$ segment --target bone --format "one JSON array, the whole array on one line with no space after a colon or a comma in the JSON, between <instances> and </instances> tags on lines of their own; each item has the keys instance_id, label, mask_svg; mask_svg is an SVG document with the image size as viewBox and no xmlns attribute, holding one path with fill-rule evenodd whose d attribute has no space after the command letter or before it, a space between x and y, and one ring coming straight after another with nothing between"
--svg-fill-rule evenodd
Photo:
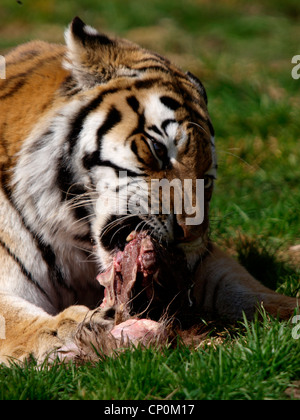
<instances>
[{"instance_id":1,"label":"bone","mask_svg":"<svg viewBox=\"0 0 300 420\"><path fill-rule=\"evenodd\" d=\"M168 338L165 331L160 323L147 319L130 319L114 327L111 333L115 339L124 341L128 341L134 344L140 343L146 346L150 342L156 341L158 337L160 338Z\"/></svg>"}]
</instances>

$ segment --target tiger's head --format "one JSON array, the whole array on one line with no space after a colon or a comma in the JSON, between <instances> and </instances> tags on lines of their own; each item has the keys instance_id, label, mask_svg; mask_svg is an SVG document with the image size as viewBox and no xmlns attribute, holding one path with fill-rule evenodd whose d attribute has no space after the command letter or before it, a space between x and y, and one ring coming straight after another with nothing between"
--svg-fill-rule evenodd
<instances>
[{"instance_id":1,"label":"tiger's head","mask_svg":"<svg viewBox=\"0 0 300 420\"><path fill-rule=\"evenodd\" d=\"M99 192L99 198L94 195L96 206L93 210L96 216L91 226L93 234L102 263L106 265L111 261L112 251L123 247L130 232L136 229L150 230L160 241L172 242L182 247L191 263L206 249L208 237L208 210L216 168L214 152L214 133L208 113L206 92L200 81L190 73L184 73L169 62L166 58L143 49L127 40L111 38L84 24L79 18L75 18L65 35L68 48L66 65L81 92L91 91L96 93L95 97L82 109L74 122L74 127L69 136L77 165L78 180L91 190ZM198 225L187 223L187 218L191 216L186 214L183 206L182 211L174 214L174 193L167 197L161 192L156 201L171 200L169 214L164 214L162 207L153 215L153 202L149 203L151 196L151 180L180 180L183 186L186 179L196 180L204 179L204 216ZM130 211L129 204L136 204L140 197L140 211ZM196 195L195 184L191 194Z\"/></svg>"},{"instance_id":2,"label":"tiger's head","mask_svg":"<svg viewBox=\"0 0 300 420\"><path fill-rule=\"evenodd\" d=\"M45 159L54 160L56 169L46 176L40 168L39 183L45 178L45 191L55 184L59 189L65 209L50 216L52 209L44 210L52 221L52 228L43 236L59 235L66 240L72 238L83 246L85 240L92 238L103 268L107 268L115 251L124 247L128 235L135 230L146 229L161 242L171 243L182 248L191 267L197 261L208 245L209 207L216 170L214 132L207 109L207 97L202 83L192 74L183 72L160 55L146 50L124 39L113 38L99 33L93 28L84 24L79 18L75 18L65 33L67 47L63 65L68 75L59 90L59 107L52 112L51 123L47 128L36 129L35 140L27 146L36 162L42 152ZM181 211L175 211L176 192L172 187L167 199L161 189L156 198L156 212L151 211L153 204L150 199L154 181L166 180L172 185L172 181L183 188L185 180L192 180L190 203L194 205L197 200L196 180L203 180L204 190L201 223L188 223L193 215L189 214L183 205ZM136 209L148 207L146 212L129 211L130 206ZM36 190L36 200L42 199ZM165 205L169 206L169 211L163 212ZM21 177L15 184L23 184ZM55 205L52 197L51 206ZM66 220L73 222L66 225Z\"/></svg>"}]
</instances>

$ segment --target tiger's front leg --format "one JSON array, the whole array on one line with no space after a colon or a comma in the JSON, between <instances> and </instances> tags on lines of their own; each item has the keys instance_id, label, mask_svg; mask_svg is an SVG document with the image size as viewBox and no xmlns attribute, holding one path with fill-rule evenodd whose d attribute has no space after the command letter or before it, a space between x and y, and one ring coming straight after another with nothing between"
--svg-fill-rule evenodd
<instances>
[{"instance_id":1,"label":"tiger's front leg","mask_svg":"<svg viewBox=\"0 0 300 420\"><path fill-rule=\"evenodd\" d=\"M296 308L299 307L299 299L281 295L267 288L255 279L236 261L220 250L217 246L213 245L212 251L198 267L195 276L194 298L198 309L204 314L214 319L219 318L223 318L230 321L234 321L242 319L243 311L246 315L251 320L258 308L262 305L268 313L275 317L279 316L282 319L288 319L293 316Z\"/></svg>"},{"instance_id":2,"label":"tiger's front leg","mask_svg":"<svg viewBox=\"0 0 300 420\"><path fill-rule=\"evenodd\" d=\"M110 336L109 331L114 327L114 320L107 315L106 311L97 310L92 312L86 306L72 306L55 316L51 316L41 309L20 298L2 293L0 295L1 332L0 341L0 363L7 363L11 360L25 361L31 355L40 363L46 359L53 360L57 357L63 360L74 359L79 356L82 357L87 357L87 351L92 356L92 350L89 346L89 341L93 342L93 334L96 336L98 341L102 338L106 345ZM91 324L94 328L91 332Z\"/></svg>"}]
</instances>

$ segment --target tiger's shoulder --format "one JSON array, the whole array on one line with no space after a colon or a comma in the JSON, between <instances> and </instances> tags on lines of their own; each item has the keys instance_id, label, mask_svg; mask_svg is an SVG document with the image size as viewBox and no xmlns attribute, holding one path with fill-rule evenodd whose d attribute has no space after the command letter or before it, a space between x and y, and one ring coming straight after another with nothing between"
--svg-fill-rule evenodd
<instances>
[{"instance_id":1,"label":"tiger's shoulder","mask_svg":"<svg viewBox=\"0 0 300 420\"><path fill-rule=\"evenodd\" d=\"M62 65L63 58L65 54L65 47L60 45L52 44L40 41L34 41L17 47L5 57L6 61L6 79L0 81L0 164L2 169L2 173L10 167L13 163L14 158L22 146L23 142L32 130L38 119L50 109L55 104L55 96L57 91L63 82L68 76L68 72Z\"/></svg>"}]
</instances>

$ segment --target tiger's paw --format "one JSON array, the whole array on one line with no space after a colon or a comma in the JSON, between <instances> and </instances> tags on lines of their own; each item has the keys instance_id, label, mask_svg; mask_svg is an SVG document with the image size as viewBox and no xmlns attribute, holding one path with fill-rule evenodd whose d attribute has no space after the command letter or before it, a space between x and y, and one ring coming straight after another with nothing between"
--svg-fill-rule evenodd
<instances>
[{"instance_id":1,"label":"tiger's paw","mask_svg":"<svg viewBox=\"0 0 300 420\"><path fill-rule=\"evenodd\" d=\"M92 323L83 325L78 329L75 339L79 354L76 360L85 361L96 361L106 356L110 356L116 353L116 351L121 351L126 348L135 347L139 345L146 347L152 345L162 345L168 343L168 334L167 329L163 323L158 322L147 319L141 319L131 318L115 326L109 331L105 330L101 324Z\"/></svg>"},{"instance_id":2,"label":"tiger's paw","mask_svg":"<svg viewBox=\"0 0 300 420\"><path fill-rule=\"evenodd\" d=\"M33 352L33 356L37 359L38 363L43 363L45 360L51 363L57 360L64 362L73 361L77 363L89 361L96 361L106 356L113 355L116 351L140 345L144 346L166 344L168 341L168 332L166 327L163 323L145 319L130 318L116 325L116 312L114 308L104 309L100 308L94 311L84 312L81 313L86 315L81 319L81 323L74 319L74 312L72 318L59 316L60 319L55 328L45 328L39 332L36 347L37 351ZM65 314L74 311L78 314L79 309L74 308L67 310Z\"/></svg>"},{"instance_id":3,"label":"tiger's paw","mask_svg":"<svg viewBox=\"0 0 300 420\"><path fill-rule=\"evenodd\" d=\"M82 331L95 331L102 336L107 336L114 326L114 320L109 314L109 310L98 309L94 311L89 311L88 308L80 306L72 306L55 317L52 322L40 329L34 338L33 350L28 352L36 359L38 363L43 363L44 361L51 362L58 360L67 362L71 360L75 361L85 357L84 350L77 338Z\"/></svg>"}]
</instances>

